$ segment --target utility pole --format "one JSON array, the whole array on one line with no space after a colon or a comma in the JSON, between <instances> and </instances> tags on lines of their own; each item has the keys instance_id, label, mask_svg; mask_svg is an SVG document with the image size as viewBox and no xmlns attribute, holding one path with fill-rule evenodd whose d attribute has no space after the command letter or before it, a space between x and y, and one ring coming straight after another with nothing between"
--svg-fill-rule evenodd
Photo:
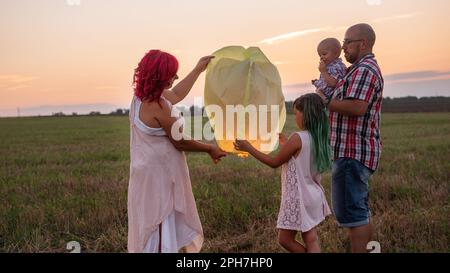
<instances>
[{"instance_id":1,"label":"utility pole","mask_svg":"<svg viewBox=\"0 0 450 273\"><path fill-rule=\"evenodd\" d=\"M20 107L17 108L17 114L19 118L20 116Z\"/></svg>"}]
</instances>

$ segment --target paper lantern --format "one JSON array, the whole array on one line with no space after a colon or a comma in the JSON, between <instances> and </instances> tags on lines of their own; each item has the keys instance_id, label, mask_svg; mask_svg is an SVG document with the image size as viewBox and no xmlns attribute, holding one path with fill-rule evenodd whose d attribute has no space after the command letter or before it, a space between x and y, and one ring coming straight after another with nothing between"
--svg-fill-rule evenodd
<instances>
[{"instance_id":1,"label":"paper lantern","mask_svg":"<svg viewBox=\"0 0 450 273\"><path fill-rule=\"evenodd\" d=\"M285 101L282 92L280 76L276 67L268 59L258 47L251 47L247 49L240 46L229 46L221 49L212 54L216 57L208 65L206 75L204 101L205 109L219 147L225 151L238 154L239 156L246 157L246 153L235 150L233 146L234 139L246 139L256 148L262 152L269 153L276 149L278 144L278 134L282 131L286 117Z\"/></svg>"}]
</instances>

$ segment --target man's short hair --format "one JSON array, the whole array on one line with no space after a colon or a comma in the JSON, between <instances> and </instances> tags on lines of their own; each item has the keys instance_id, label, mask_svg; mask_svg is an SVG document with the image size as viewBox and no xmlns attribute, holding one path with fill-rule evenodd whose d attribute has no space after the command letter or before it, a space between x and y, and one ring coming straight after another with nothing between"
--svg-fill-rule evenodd
<instances>
[{"instance_id":1,"label":"man's short hair","mask_svg":"<svg viewBox=\"0 0 450 273\"><path fill-rule=\"evenodd\" d=\"M376 37L375 31L373 29L370 25L365 23L360 23L362 24L358 24L351 27L352 28L356 29L359 38L367 40L369 46L371 49L375 45Z\"/></svg>"}]
</instances>

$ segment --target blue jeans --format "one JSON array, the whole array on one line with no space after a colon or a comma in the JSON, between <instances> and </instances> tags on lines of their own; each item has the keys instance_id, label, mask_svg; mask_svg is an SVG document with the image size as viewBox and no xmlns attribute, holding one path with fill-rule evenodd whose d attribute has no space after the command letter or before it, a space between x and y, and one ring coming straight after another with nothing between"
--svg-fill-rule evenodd
<instances>
[{"instance_id":1,"label":"blue jeans","mask_svg":"<svg viewBox=\"0 0 450 273\"><path fill-rule=\"evenodd\" d=\"M332 204L334 213L338 223L341 227L345 227L349 228L363 226L369 223L370 211L368 202L369 196L369 178L374 172L356 160L351 158L340 158L334 161L332 171Z\"/></svg>"}]
</instances>

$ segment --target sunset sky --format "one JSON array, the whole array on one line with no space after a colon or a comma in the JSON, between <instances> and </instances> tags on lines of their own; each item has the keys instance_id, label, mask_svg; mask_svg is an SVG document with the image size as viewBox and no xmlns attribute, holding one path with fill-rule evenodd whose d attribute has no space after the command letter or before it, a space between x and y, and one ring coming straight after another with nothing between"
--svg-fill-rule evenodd
<instances>
[{"instance_id":1,"label":"sunset sky","mask_svg":"<svg viewBox=\"0 0 450 273\"><path fill-rule=\"evenodd\" d=\"M418 96L450 96L450 0L346 0L342 1L320 0L313 1L297 0L102 0L0 0L0 116L15 116L19 107L24 114L47 114L59 110L65 112L114 109L119 107L128 108L132 93L131 83L133 71L139 61L149 49L162 49L175 55L180 63L179 77L183 77L192 69L200 57L211 53L227 45L258 46L278 68L282 79L285 97L289 101L304 92L314 90L309 81L319 76L316 46L319 41L328 37L336 37L342 42L346 27L362 22L371 23L377 34L377 42L374 50L386 81L384 96L397 97L409 95ZM203 96L204 75L202 75L187 98L181 103L191 105L195 96Z\"/></svg>"}]
</instances>

